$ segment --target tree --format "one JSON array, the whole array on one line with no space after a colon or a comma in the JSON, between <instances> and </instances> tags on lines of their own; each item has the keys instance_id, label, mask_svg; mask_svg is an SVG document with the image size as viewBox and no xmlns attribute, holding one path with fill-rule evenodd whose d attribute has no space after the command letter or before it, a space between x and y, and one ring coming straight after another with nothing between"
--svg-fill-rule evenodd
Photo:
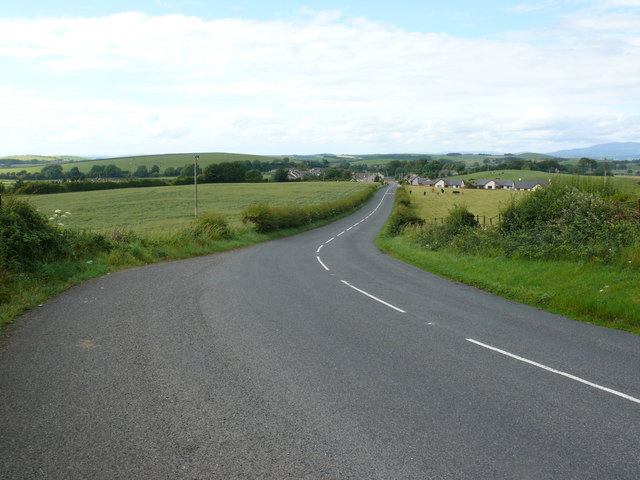
<instances>
[{"instance_id":1,"label":"tree","mask_svg":"<svg viewBox=\"0 0 640 480\"><path fill-rule=\"evenodd\" d=\"M104 176L110 178L117 178L126 176L129 172L121 169L121 168L115 165L111 164L110 164L105 167L104 168Z\"/></svg>"},{"instance_id":2,"label":"tree","mask_svg":"<svg viewBox=\"0 0 640 480\"><path fill-rule=\"evenodd\" d=\"M104 173L105 166L103 165L93 165L90 170L88 174L88 177L93 178L100 178L105 176Z\"/></svg>"},{"instance_id":3,"label":"tree","mask_svg":"<svg viewBox=\"0 0 640 480\"><path fill-rule=\"evenodd\" d=\"M262 182L262 174L259 170L253 169L249 170L245 173L245 182L255 183Z\"/></svg>"},{"instance_id":4,"label":"tree","mask_svg":"<svg viewBox=\"0 0 640 480\"><path fill-rule=\"evenodd\" d=\"M75 167L72 167L67 175L67 179L74 181L80 180L83 176L83 175L79 170L77 166L73 166Z\"/></svg>"},{"instance_id":5,"label":"tree","mask_svg":"<svg viewBox=\"0 0 640 480\"><path fill-rule=\"evenodd\" d=\"M160 173L160 169L158 165L153 165L150 169L149 171L150 175L158 177Z\"/></svg>"},{"instance_id":6,"label":"tree","mask_svg":"<svg viewBox=\"0 0 640 480\"><path fill-rule=\"evenodd\" d=\"M188 163L190 164L187 164L182 168L180 172L180 176L185 177L190 176L188 177L193 177L194 175L194 167L193 163ZM203 173L201 168L199 164L197 170L197 174L199 174Z\"/></svg>"},{"instance_id":7,"label":"tree","mask_svg":"<svg viewBox=\"0 0 640 480\"><path fill-rule=\"evenodd\" d=\"M236 161L234 162L222 162L220 166L222 177L222 181L225 183L239 183L244 181L246 172L246 168L243 162Z\"/></svg>"},{"instance_id":8,"label":"tree","mask_svg":"<svg viewBox=\"0 0 640 480\"><path fill-rule=\"evenodd\" d=\"M146 166L144 165L140 165L142 166L138 166L133 176L137 177L144 178L149 176L149 172Z\"/></svg>"},{"instance_id":9,"label":"tree","mask_svg":"<svg viewBox=\"0 0 640 480\"><path fill-rule=\"evenodd\" d=\"M61 165L47 165L41 169L41 174L43 178L48 179L62 179L64 176L63 169Z\"/></svg>"},{"instance_id":10,"label":"tree","mask_svg":"<svg viewBox=\"0 0 640 480\"><path fill-rule=\"evenodd\" d=\"M167 177L171 177L178 176L179 174L179 169L177 169L173 167L168 167L164 170L163 175Z\"/></svg>"},{"instance_id":11,"label":"tree","mask_svg":"<svg viewBox=\"0 0 640 480\"><path fill-rule=\"evenodd\" d=\"M208 164L204 170L204 174L205 182L210 183L218 183L222 182L222 172L219 164Z\"/></svg>"},{"instance_id":12,"label":"tree","mask_svg":"<svg viewBox=\"0 0 640 480\"><path fill-rule=\"evenodd\" d=\"M278 168L273 175L273 181L276 182L284 182L288 181L288 170L283 168Z\"/></svg>"}]
</instances>

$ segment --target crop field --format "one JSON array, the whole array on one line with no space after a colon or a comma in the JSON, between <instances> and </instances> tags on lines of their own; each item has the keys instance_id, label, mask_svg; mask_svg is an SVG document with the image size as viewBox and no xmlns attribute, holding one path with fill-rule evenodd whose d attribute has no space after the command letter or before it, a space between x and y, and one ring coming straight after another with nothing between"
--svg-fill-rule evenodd
<instances>
[{"instance_id":1,"label":"crop field","mask_svg":"<svg viewBox=\"0 0 640 480\"><path fill-rule=\"evenodd\" d=\"M189 226L194 216L194 187L189 185L160 187L138 188L30 196L29 201L41 212L48 216L58 209L72 214L61 221L67 227L88 229L98 232L125 231L129 230L144 234L164 234ZM232 223L239 224L241 211L251 204L262 203L279 206L316 204L347 197L363 189L367 188L368 184L349 182L297 182L291 183L237 184L198 184L198 214L214 212L227 215Z\"/></svg>"},{"instance_id":2,"label":"crop field","mask_svg":"<svg viewBox=\"0 0 640 480\"><path fill-rule=\"evenodd\" d=\"M138 166L146 166L149 168L157 164L161 171L168 167L182 167L188 164L193 164L195 153L183 153L179 154L170 154L120 157L83 161L78 161L61 164L65 172L68 172L71 168L75 166L83 173L87 173L93 165L115 165L124 170L135 171ZM276 157L243 154L210 152L208 153L199 153L199 166L203 168L210 164L214 163L238 161L250 161L259 160L265 162L271 162ZM20 166L9 168L0 168L0 173L18 172L24 170L30 173L39 172L44 165L39 165L35 166Z\"/></svg>"},{"instance_id":3,"label":"crop field","mask_svg":"<svg viewBox=\"0 0 640 480\"><path fill-rule=\"evenodd\" d=\"M529 193L524 191L462 189L459 194L454 194L452 189L444 189L445 193L440 193L440 189L433 189L429 187L412 187L406 187L411 193L411 199L418 215L428 221L433 219L446 217L451 209L456 205L464 205L475 215L485 216L488 224L489 218L498 216L501 209L510 202L511 198L518 198Z\"/></svg>"}]
</instances>

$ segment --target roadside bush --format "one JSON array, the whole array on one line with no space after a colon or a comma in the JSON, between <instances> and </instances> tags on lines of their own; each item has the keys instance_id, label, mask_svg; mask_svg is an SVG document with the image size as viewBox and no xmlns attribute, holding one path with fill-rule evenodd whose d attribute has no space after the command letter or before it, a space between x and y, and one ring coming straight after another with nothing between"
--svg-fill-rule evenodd
<instances>
[{"instance_id":1,"label":"roadside bush","mask_svg":"<svg viewBox=\"0 0 640 480\"><path fill-rule=\"evenodd\" d=\"M449 211L448 215L445 219L444 223L447 235L451 237L462 233L469 228L473 228L479 225L474 215L470 212L466 206L460 205L454 205L453 209Z\"/></svg>"},{"instance_id":2,"label":"roadside bush","mask_svg":"<svg viewBox=\"0 0 640 480\"><path fill-rule=\"evenodd\" d=\"M402 203L396 205L387 222L387 233L392 236L396 236L403 232L404 228L410 225L420 225L424 224L424 220L415 214L413 210L408 206Z\"/></svg>"},{"instance_id":3,"label":"roadside bush","mask_svg":"<svg viewBox=\"0 0 640 480\"><path fill-rule=\"evenodd\" d=\"M17 271L32 268L35 262L56 258L70 251L70 243L57 227L51 223L31 205L12 196L3 196L3 201L0 207L0 271Z\"/></svg>"},{"instance_id":4,"label":"roadside bush","mask_svg":"<svg viewBox=\"0 0 640 480\"><path fill-rule=\"evenodd\" d=\"M401 204L405 206L409 206L411 202L411 198L410 195L404 187L400 187L396 190L395 199L395 203L397 204Z\"/></svg>"},{"instance_id":5,"label":"roadside bush","mask_svg":"<svg viewBox=\"0 0 640 480\"><path fill-rule=\"evenodd\" d=\"M256 204L248 207L242 212L243 223L252 223L256 231L260 233L265 233L283 229L301 227L318 221L332 218L338 215L349 211L362 204L374 194L377 188L372 186L348 198L338 200L321 204L308 206L273 207L265 204Z\"/></svg>"},{"instance_id":6,"label":"roadside bush","mask_svg":"<svg viewBox=\"0 0 640 480\"><path fill-rule=\"evenodd\" d=\"M498 227L477 228L477 222L466 208L457 206L450 212L443 225L430 225L406 232L410 238L426 248L434 250L443 249L465 253L528 259L597 261L607 263L626 260L627 264L634 265L639 251L637 244L640 237L640 226L638 222L621 221L615 218L615 208L611 198L621 198L615 188L600 181L568 180L533 192L517 201L514 200L501 211L502 221Z\"/></svg>"},{"instance_id":7,"label":"roadside bush","mask_svg":"<svg viewBox=\"0 0 640 480\"><path fill-rule=\"evenodd\" d=\"M223 215L215 213L207 213L195 218L194 222L195 224L193 231L196 237L204 237L215 240L224 239L228 239L232 237L232 232L227 220Z\"/></svg>"}]
</instances>

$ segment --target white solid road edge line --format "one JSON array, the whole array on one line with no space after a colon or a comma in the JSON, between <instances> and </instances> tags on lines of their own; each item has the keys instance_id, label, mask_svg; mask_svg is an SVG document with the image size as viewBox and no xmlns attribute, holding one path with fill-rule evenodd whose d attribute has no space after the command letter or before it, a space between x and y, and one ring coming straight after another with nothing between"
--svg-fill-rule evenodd
<instances>
[{"instance_id":1,"label":"white solid road edge line","mask_svg":"<svg viewBox=\"0 0 640 480\"><path fill-rule=\"evenodd\" d=\"M324 264L319 256L317 256L317 259L318 261L321 265L326 271L330 271L330 269Z\"/></svg>"},{"instance_id":2,"label":"white solid road edge line","mask_svg":"<svg viewBox=\"0 0 640 480\"><path fill-rule=\"evenodd\" d=\"M615 390L596 384L570 374L552 368L505 351L482 343L472 339L467 338L466 340L470 342L499 353L545 370L571 379L595 388L618 396L630 401L640 404L640 399L631 396Z\"/></svg>"},{"instance_id":3,"label":"white solid road edge line","mask_svg":"<svg viewBox=\"0 0 640 480\"><path fill-rule=\"evenodd\" d=\"M395 310L401 313L406 313L405 311L386 302L360 289L350 284L346 281L345 280L341 280L342 283L359 292L366 296L371 298L386 306Z\"/></svg>"}]
</instances>

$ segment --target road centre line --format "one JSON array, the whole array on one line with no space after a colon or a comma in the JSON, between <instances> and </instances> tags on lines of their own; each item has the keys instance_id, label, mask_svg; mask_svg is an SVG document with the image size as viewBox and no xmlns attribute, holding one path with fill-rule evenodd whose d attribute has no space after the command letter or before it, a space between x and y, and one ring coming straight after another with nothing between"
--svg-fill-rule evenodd
<instances>
[{"instance_id":1,"label":"road centre line","mask_svg":"<svg viewBox=\"0 0 640 480\"><path fill-rule=\"evenodd\" d=\"M631 396L615 390L596 384L576 376L552 368L505 351L480 342L472 339L467 338L466 340L472 343L512 358L548 371L568 378L592 387L612 394L633 402L640 404L640 399Z\"/></svg>"},{"instance_id":2,"label":"road centre line","mask_svg":"<svg viewBox=\"0 0 640 480\"><path fill-rule=\"evenodd\" d=\"M336 237L333 237L331 238L324 243L327 244L334 240Z\"/></svg>"},{"instance_id":3,"label":"road centre line","mask_svg":"<svg viewBox=\"0 0 640 480\"><path fill-rule=\"evenodd\" d=\"M316 257L318 261L321 265L326 271L330 271L330 269L324 264L319 256Z\"/></svg>"},{"instance_id":4,"label":"road centre line","mask_svg":"<svg viewBox=\"0 0 640 480\"><path fill-rule=\"evenodd\" d=\"M321 244L318 248L316 252L316 253L320 253L320 250L323 248L324 244Z\"/></svg>"},{"instance_id":5,"label":"road centre line","mask_svg":"<svg viewBox=\"0 0 640 480\"><path fill-rule=\"evenodd\" d=\"M397 311L401 313L405 313L407 312L395 306L376 297L363 290L360 289L352 285L346 281L345 280L341 280L342 283L364 295L375 300L384 305Z\"/></svg>"}]
</instances>

